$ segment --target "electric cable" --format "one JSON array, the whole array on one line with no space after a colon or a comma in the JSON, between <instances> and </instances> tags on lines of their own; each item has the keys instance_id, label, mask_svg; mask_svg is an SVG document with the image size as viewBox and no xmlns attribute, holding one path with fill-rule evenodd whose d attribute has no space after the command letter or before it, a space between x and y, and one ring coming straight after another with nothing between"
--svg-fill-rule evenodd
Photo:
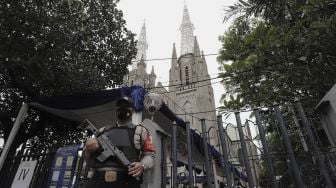
<instances>
[{"instance_id":1,"label":"electric cable","mask_svg":"<svg viewBox=\"0 0 336 188\"><path fill-rule=\"evenodd\" d=\"M179 58L175 58L169 57L171 58L166 57L168 58L159 58L147 59L143 59L143 61L157 61L168 60L177 59ZM218 53L212 53L210 54L206 54L195 56L195 55L192 57L203 57L208 56L221 55ZM142 60L140 60L133 60L130 62L138 62Z\"/></svg>"},{"instance_id":2,"label":"electric cable","mask_svg":"<svg viewBox=\"0 0 336 188\"><path fill-rule=\"evenodd\" d=\"M164 94L167 98L169 100L175 105L179 108L184 112L186 113L181 115L188 115L198 120L205 119L203 120L209 121L213 121L217 122L217 120L212 120L201 118L199 118L191 114L190 114L187 112L186 111L184 108L179 105L168 96L167 95L163 93L163 96Z\"/></svg>"}]
</instances>

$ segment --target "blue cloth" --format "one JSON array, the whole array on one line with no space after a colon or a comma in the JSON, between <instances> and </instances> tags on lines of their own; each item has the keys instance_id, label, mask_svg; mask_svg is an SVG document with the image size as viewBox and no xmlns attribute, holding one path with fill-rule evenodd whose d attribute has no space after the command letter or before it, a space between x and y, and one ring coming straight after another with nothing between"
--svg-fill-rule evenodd
<instances>
[{"instance_id":1,"label":"blue cloth","mask_svg":"<svg viewBox=\"0 0 336 188\"><path fill-rule=\"evenodd\" d=\"M143 111L144 107L144 106L143 102L145 93L146 93L144 89L140 86L133 86L131 87L122 87L121 90L121 97L127 96L128 97L132 98L134 104L134 108L136 112L138 112Z\"/></svg>"}]
</instances>

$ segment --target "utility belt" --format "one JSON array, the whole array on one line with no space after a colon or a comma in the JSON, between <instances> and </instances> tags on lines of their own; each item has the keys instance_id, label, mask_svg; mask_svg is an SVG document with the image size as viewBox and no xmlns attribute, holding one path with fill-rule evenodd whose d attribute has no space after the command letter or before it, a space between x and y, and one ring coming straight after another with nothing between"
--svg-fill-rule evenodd
<instances>
[{"instance_id":1,"label":"utility belt","mask_svg":"<svg viewBox=\"0 0 336 188\"><path fill-rule=\"evenodd\" d=\"M141 174L140 181L128 174L128 171L123 171L107 170L105 171L95 170L92 178L90 179L95 180L102 181L110 183L117 182L138 182L142 183L142 176Z\"/></svg>"}]
</instances>

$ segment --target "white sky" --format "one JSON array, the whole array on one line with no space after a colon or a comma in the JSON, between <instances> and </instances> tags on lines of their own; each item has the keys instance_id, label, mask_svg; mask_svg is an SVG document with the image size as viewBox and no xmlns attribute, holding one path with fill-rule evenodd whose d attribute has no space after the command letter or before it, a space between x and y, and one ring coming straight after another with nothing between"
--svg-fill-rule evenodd
<instances>
[{"instance_id":1,"label":"white sky","mask_svg":"<svg viewBox=\"0 0 336 188\"><path fill-rule=\"evenodd\" d=\"M120 0L118 7L123 11L127 26L134 33L139 34L145 19L148 45L147 55L147 59L167 58L171 58L173 43L175 43L178 57L180 53L180 40L181 36L179 28L182 21L183 9L185 3L187 5L191 21L195 27L194 34L197 38L200 48L206 54L212 54L217 53L221 47L221 42L217 39L221 35L228 29L230 23L223 23L224 12L224 8L234 4L236 0L155 0ZM171 60L162 60L158 61L147 61L147 72L150 72L153 65L157 76L157 82L160 81L164 85L168 85L169 75ZM213 78L218 76L218 64L216 60L216 56L206 56L209 74ZM219 79L212 80L213 84L215 99L216 103L216 107L220 106L219 100L224 91L223 86L218 83ZM235 123L234 116L231 116L225 121ZM245 122L244 117L248 117L242 113L242 122ZM2 140L0 140L0 145L2 145Z\"/></svg>"},{"instance_id":2,"label":"white sky","mask_svg":"<svg viewBox=\"0 0 336 188\"><path fill-rule=\"evenodd\" d=\"M145 20L148 46L147 55L147 59L167 58L171 58L172 54L173 43L175 43L177 52L179 57L180 51L180 40L181 36L179 28L182 21L183 9L185 2L184 0L121 0L118 6L124 13L124 18L127 24L127 28L138 35ZM224 9L226 6L233 5L236 0L188 0L186 2L191 20L195 28L194 33L197 37L200 48L204 51L204 54L212 54L217 53L221 47L221 44L218 39L219 35L222 35L227 29L230 23L223 23ZM157 82L160 81L164 86L168 85L171 60L162 60L158 61L147 61L147 72L150 72L152 65L154 69L157 76ZM217 77L218 73L218 64L216 61L216 56L207 56L206 58L210 77ZM218 83L213 85L215 97L216 107L220 105L219 103L220 97L224 90L222 86ZM218 79L211 81L216 83L220 80Z\"/></svg>"},{"instance_id":3,"label":"white sky","mask_svg":"<svg viewBox=\"0 0 336 188\"><path fill-rule=\"evenodd\" d=\"M182 19L184 3L186 3L191 20L195 28L194 33L197 37L200 48L206 54L212 54L217 53L221 47L221 42L217 39L221 35L228 29L230 23L223 23L224 12L224 8L234 4L237 0L190 0L186 1L182 0L120 0L118 7L123 11L127 26L134 33L139 34L145 19L148 45L147 55L147 59L167 58L171 58L173 43L175 43L177 52L179 57L180 51L180 41L181 35L179 29ZM150 72L153 65L157 76L157 82L160 81L164 85L168 85L169 75L171 60L162 60L158 61L147 61L147 72ZM209 74L213 78L218 76L218 64L216 60L216 56L206 56ZM222 85L218 83L219 79L214 79L213 84L216 106L220 106L220 96L224 93L224 89ZM233 115L225 121L236 124ZM244 117L249 116L242 113L242 122L245 122ZM0 140L0 145L2 145L2 140Z\"/></svg>"},{"instance_id":4,"label":"white sky","mask_svg":"<svg viewBox=\"0 0 336 188\"><path fill-rule=\"evenodd\" d=\"M173 43L175 43L178 57L180 54L180 41L181 35L179 29L182 20L184 4L186 3L191 21L195 27L194 34L197 38L200 48L206 54L211 54L218 53L222 43L217 38L227 30L231 22L223 23L224 11L225 8L234 4L238 0L149 0L119 0L118 8L122 10L124 14L124 19L126 20L127 28L138 35L144 22L146 23L146 34L148 46L147 55L147 59L171 58L172 54ZM164 86L168 85L171 60L160 60L158 61L147 61L147 72L149 73L153 65L157 78L156 82L160 81ZM216 60L216 56L206 56L209 74L211 78L217 77L219 64ZM217 82L221 79L212 80L215 98L216 107L220 107L220 98L224 91L223 86ZM233 114L223 121L237 124ZM242 123L245 123L245 119L249 117L249 113L241 113ZM255 132L251 126L253 136Z\"/></svg>"}]
</instances>

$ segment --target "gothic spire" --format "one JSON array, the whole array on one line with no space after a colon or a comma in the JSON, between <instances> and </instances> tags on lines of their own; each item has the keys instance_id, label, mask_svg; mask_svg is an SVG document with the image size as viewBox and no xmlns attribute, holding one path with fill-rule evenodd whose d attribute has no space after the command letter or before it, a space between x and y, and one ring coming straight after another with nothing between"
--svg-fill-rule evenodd
<instances>
[{"instance_id":1,"label":"gothic spire","mask_svg":"<svg viewBox=\"0 0 336 188\"><path fill-rule=\"evenodd\" d=\"M183 17L181 27L180 25L181 37L181 55L194 52L193 51L193 43L194 43L193 39L193 35L194 27L190 19L190 18L187 7L188 6L184 5Z\"/></svg>"},{"instance_id":2,"label":"gothic spire","mask_svg":"<svg viewBox=\"0 0 336 188\"><path fill-rule=\"evenodd\" d=\"M172 55L172 59L177 59L176 48L175 47L175 43L173 43L173 50Z\"/></svg>"},{"instance_id":3,"label":"gothic spire","mask_svg":"<svg viewBox=\"0 0 336 188\"><path fill-rule=\"evenodd\" d=\"M196 57L199 58L201 54L200 55L200 50L199 46L196 35L194 38L194 47L193 52Z\"/></svg>"},{"instance_id":4,"label":"gothic spire","mask_svg":"<svg viewBox=\"0 0 336 188\"><path fill-rule=\"evenodd\" d=\"M156 78L156 74L154 72L154 66L152 66L151 73L149 75L149 87L155 87Z\"/></svg>"},{"instance_id":5,"label":"gothic spire","mask_svg":"<svg viewBox=\"0 0 336 188\"><path fill-rule=\"evenodd\" d=\"M206 63L205 54L204 56L204 51L202 50L201 52L202 60L205 64Z\"/></svg>"},{"instance_id":6,"label":"gothic spire","mask_svg":"<svg viewBox=\"0 0 336 188\"><path fill-rule=\"evenodd\" d=\"M146 62L145 64L144 59L142 55L140 59L137 63L137 65L136 69L140 68L138 67L140 66L144 66L142 67L146 68Z\"/></svg>"},{"instance_id":7,"label":"gothic spire","mask_svg":"<svg viewBox=\"0 0 336 188\"><path fill-rule=\"evenodd\" d=\"M208 70L205 57L203 50L201 52L201 57L202 61L199 61L203 63L200 63L200 70L202 70L201 73L202 75L206 76L204 79L209 77Z\"/></svg>"},{"instance_id":8,"label":"gothic spire","mask_svg":"<svg viewBox=\"0 0 336 188\"><path fill-rule=\"evenodd\" d=\"M176 68L177 66L177 55L175 45L175 43L173 43L172 59L171 64L171 68Z\"/></svg>"},{"instance_id":9,"label":"gothic spire","mask_svg":"<svg viewBox=\"0 0 336 188\"><path fill-rule=\"evenodd\" d=\"M145 22L144 22L140 32L139 37L137 43L137 53L136 57L133 61L132 68L132 70L137 69L137 64L143 57L143 60L145 60L147 59L146 54L146 52L148 48L148 46L146 38L146 29Z\"/></svg>"},{"instance_id":10,"label":"gothic spire","mask_svg":"<svg viewBox=\"0 0 336 188\"><path fill-rule=\"evenodd\" d=\"M155 75L154 68L154 66L152 66L151 73L149 74L154 75Z\"/></svg>"}]
</instances>

